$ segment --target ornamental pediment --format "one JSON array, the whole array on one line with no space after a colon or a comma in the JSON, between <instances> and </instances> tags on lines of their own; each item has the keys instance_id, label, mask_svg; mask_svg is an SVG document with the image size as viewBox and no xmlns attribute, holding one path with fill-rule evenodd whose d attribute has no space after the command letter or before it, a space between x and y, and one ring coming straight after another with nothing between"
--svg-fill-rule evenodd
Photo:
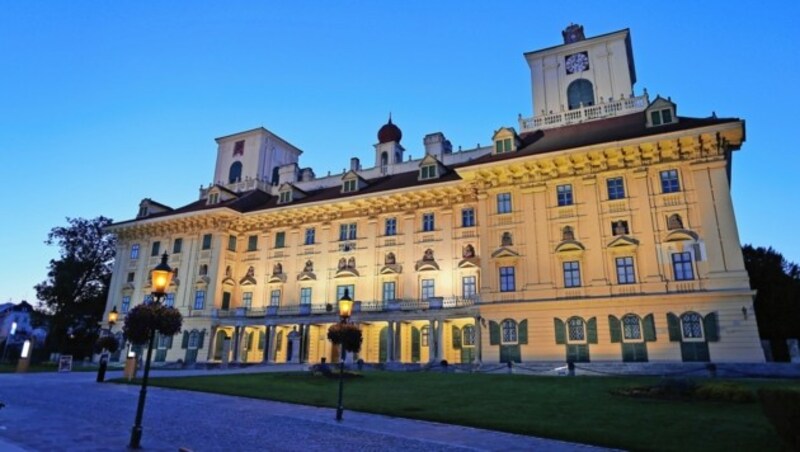
<instances>
[{"instance_id":1,"label":"ornamental pediment","mask_svg":"<svg viewBox=\"0 0 800 452\"><path fill-rule=\"evenodd\" d=\"M415 270L419 272L428 271L439 271L439 266L437 262L433 260L428 260L424 259L417 262L415 266Z\"/></svg>"},{"instance_id":2,"label":"ornamental pediment","mask_svg":"<svg viewBox=\"0 0 800 452\"><path fill-rule=\"evenodd\" d=\"M199 287L206 286L207 286L210 281L208 277L209 276L203 275L199 276L195 282L195 285Z\"/></svg>"},{"instance_id":3,"label":"ornamental pediment","mask_svg":"<svg viewBox=\"0 0 800 452\"><path fill-rule=\"evenodd\" d=\"M282 273L278 274L273 274L269 277L268 282L269 283L284 283L286 280L286 275Z\"/></svg>"},{"instance_id":4,"label":"ornamental pediment","mask_svg":"<svg viewBox=\"0 0 800 452\"><path fill-rule=\"evenodd\" d=\"M665 242L688 241L695 241L699 239L698 235L694 232L690 230L684 229L678 229L674 230L667 234L664 240Z\"/></svg>"},{"instance_id":5,"label":"ornamental pediment","mask_svg":"<svg viewBox=\"0 0 800 452\"><path fill-rule=\"evenodd\" d=\"M243 286L257 285L257 281L256 280L253 276L247 275L240 279L239 284Z\"/></svg>"},{"instance_id":6,"label":"ornamental pediment","mask_svg":"<svg viewBox=\"0 0 800 452\"><path fill-rule=\"evenodd\" d=\"M471 257L473 258L466 258L461 260L458 264L458 268L480 268L480 259L476 257Z\"/></svg>"},{"instance_id":7,"label":"ornamental pediment","mask_svg":"<svg viewBox=\"0 0 800 452\"><path fill-rule=\"evenodd\" d=\"M355 268L345 267L347 268L339 269L334 276L335 278L352 277L356 277L360 276L358 272Z\"/></svg>"},{"instance_id":8,"label":"ornamental pediment","mask_svg":"<svg viewBox=\"0 0 800 452\"><path fill-rule=\"evenodd\" d=\"M383 266L379 272L379 273L383 275L392 274L400 274L402 271L402 266L397 264L388 264L384 266Z\"/></svg>"},{"instance_id":9,"label":"ornamental pediment","mask_svg":"<svg viewBox=\"0 0 800 452\"><path fill-rule=\"evenodd\" d=\"M316 276L314 272L300 272L302 273L298 274L297 279L299 281L304 281L317 280Z\"/></svg>"},{"instance_id":10,"label":"ornamental pediment","mask_svg":"<svg viewBox=\"0 0 800 452\"><path fill-rule=\"evenodd\" d=\"M631 237L625 235L621 235L613 239L607 246L613 253L631 253L637 249L639 244L639 241Z\"/></svg>"},{"instance_id":11,"label":"ornamental pediment","mask_svg":"<svg viewBox=\"0 0 800 452\"><path fill-rule=\"evenodd\" d=\"M230 277L225 277L221 282L223 285L228 286L235 286L236 284L235 280L234 280Z\"/></svg>"},{"instance_id":12,"label":"ornamental pediment","mask_svg":"<svg viewBox=\"0 0 800 452\"><path fill-rule=\"evenodd\" d=\"M520 256L518 252L509 247L500 247L491 254L492 258L516 258Z\"/></svg>"}]
</instances>

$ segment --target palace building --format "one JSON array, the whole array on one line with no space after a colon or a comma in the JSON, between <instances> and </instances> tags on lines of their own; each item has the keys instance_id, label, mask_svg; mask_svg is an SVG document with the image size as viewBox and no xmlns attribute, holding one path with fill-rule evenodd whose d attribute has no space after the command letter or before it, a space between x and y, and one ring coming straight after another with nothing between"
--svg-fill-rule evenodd
<instances>
[{"instance_id":1,"label":"palace building","mask_svg":"<svg viewBox=\"0 0 800 452\"><path fill-rule=\"evenodd\" d=\"M176 209L145 198L135 219L111 225L119 241L106 312L116 306L122 314L150 297L149 273L166 250L176 274L166 301L185 316L182 334L157 339L155 361L268 363L338 361L338 352L327 339L327 328L338 321L337 302L346 292L355 301L352 321L360 326L365 338L358 358L368 363L470 363L598 361L621 362L764 362L730 194L732 157L746 139L743 119L679 116L675 101L634 91L636 75L629 29L586 38L581 26L571 25L563 33L563 44L524 54L531 73L533 116L496 129L486 125L492 145L456 151L442 132L425 135L418 159L406 155L401 129L391 119L378 131L373 162L364 165L354 157L345 173L321 177L299 163L302 151L267 129L259 128L218 138L213 184L200 189L199 199Z\"/></svg>"}]
</instances>

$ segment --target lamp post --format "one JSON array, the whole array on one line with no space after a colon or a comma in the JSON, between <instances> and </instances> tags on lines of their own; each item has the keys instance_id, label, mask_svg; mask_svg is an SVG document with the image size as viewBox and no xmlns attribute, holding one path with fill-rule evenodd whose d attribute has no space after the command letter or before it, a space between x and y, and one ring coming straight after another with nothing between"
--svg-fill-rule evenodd
<instances>
[{"instance_id":1,"label":"lamp post","mask_svg":"<svg viewBox=\"0 0 800 452\"><path fill-rule=\"evenodd\" d=\"M108 319L107 319L109 327L108 330L109 334L112 334L112 330L114 326L117 322L119 313L118 312L116 306L113 306L111 311L108 314Z\"/></svg>"},{"instance_id":2,"label":"lamp post","mask_svg":"<svg viewBox=\"0 0 800 452\"><path fill-rule=\"evenodd\" d=\"M343 414L343 376L346 352L344 342L339 344L340 348L340 368L339 383L338 402L336 416L336 421L341 421ZM349 296L349 290L345 289L344 293L338 304L339 310L340 322L342 325L346 325L352 313L353 300Z\"/></svg>"},{"instance_id":3,"label":"lamp post","mask_svg":"<svg viewBox=\"0 0 800 452\"><path fill-rule=\"evenodd\" d=\"M109 357L109 353L105 347L102 347L100 354L98 371L96 381L101 384L104 380L107 369ZM118 312L115 305L108 314L108 324L109 326L107 332L109 338L113 338L112 330L118 319ZM102 337L98 340L102 342Z\"/></svg>"},{"instance_id":4,"label":"lamp post","mask_svg":"<svg viewBox=\"0 0 800 452\"><path fill-rule=\"evenodd\" d=\"M129 447L138 449L140 446L140 442L142 434L142 419L146 396L150 365L155 335L155 329L151 327L149 333L147 353L145 361L145 366L134 425L132 429ZM151 277L153 288L151 303L160 303L166 294L166 290L170 283L173 275L172 270L167 263L168 255L166 252L162 255L161 263L151 270Z\"/></svg>"},{"instance_id":5,"label":"lamp post","mask_svg":"<svg viewBox=\"0 0 800 452\"><path fill-rule=\"evenodd\" d=\"M15 336L17 327L18 325L16 321L12 321L10 331L6 338L4 346L3 354L2 359L3 363L6 360L9 341L13 341Z\"/></svg>"}]
</instances>

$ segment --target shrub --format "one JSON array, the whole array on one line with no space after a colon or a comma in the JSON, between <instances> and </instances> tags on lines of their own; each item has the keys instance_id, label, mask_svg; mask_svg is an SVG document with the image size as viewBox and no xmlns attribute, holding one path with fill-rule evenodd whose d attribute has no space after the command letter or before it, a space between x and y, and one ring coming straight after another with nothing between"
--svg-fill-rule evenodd
<instances>
[{"instance_id":1,"label":"shrub","mask_svg":"<svg viewBox=\"0 0 800 452\"><path fill-rule=\"evenodd\" d=\"M740 403L747 403L754 402L756 398L755 394L750 390L739 384L731 382L723 382L719 383L713 382L703 384L694 391L694 396L699 399L705 400L724 401Z\"/></svg>"},{"instance_id":2,"label":"shrub","mask_svg":"<svg viewBox=\"0 0 800 452\"><path fill-rule=\"evenodd\" d=\"M770 421L778 434L791 450L800 450L800 391L780 389L760 389L758 395L765 415Z\"/></svg>"},{"instance_id":3,"label":"shrub","mask_svg":"<svg viewBox=\"0 0 800 452\"><path fill-rule=\"evenodd\" d=\"M115 337L111 336L103 336L98 339L95 344L95 353L101 353L104 349L111 353L115 353L119 346L119 343Z\"/></svg>"}]
</instances>

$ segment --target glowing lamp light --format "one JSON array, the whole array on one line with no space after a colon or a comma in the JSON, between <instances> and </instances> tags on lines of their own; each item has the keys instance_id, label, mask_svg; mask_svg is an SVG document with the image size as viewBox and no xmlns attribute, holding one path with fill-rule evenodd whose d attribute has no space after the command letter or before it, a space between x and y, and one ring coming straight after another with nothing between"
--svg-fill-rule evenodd
<instances>
[{"instance_id":1,"label":"glowing lamp light","mask_svg":"<svg viewBox=\"0 0 800 452\"><path fill-rule=\"evenodd\" d=\"M168 255L166 252L162 256L161 263L151 270L151 276L153 288L153 293L159 295L163 295L172 280L173 274L172 270L167 263Z\"/></svg>"},{"instance_id":2,"label":"glowing lamp light","mask_svg":"<svg viewBox=\"0 0 800 452\"><path fill-rule=\"evenodd\" d=\"M10 335L14 336L18 325L17 322L12 322L10 331Z\"/></svg>"},{"instance_id":3,"label":"glowing lamp light","mask_svg":"<svg viewBox=\"0 0 800 452\"><path fill-rule=\"evenodd\" d=\"M349 296L349 290L345 289L343 297L339 301L339 314L342 320L346 320L351 316L353 304L353 300Z\"/></svg>"},{"instance_id":4,"label":"glowing lamp light","mask_svg":"<svg viewBox=\"0 0 800 452\"><path fill-rule=\"evenodd\" d=\"M129 358L135 358L136 356L136 354L134 350L133 349L129 349L127 356Z\"/></svg>"},{"instance_id":5,"label":"glowing lamp light","mask_svg":"<svg viewBox=\"0 0 800 452\"><path fill-rule=\"evenodd\" d=\"M23 344L23 345L21 353L21 358L26 359L24 358L29 358L31 346L31 341L29 340L25 340Z\"/></svg>"},{"instance_id":6,"label":"glowing lamp light","mask_svg":"<svg viewBox=\"0 0 800 452\"><path fill-rule=\"evenodd\" d=\"M108 323L110 327L112 327L117 323L118 319L118 312L116 306L114 306L110 312L108 314Z\"/></svg>"}]
</instances>

